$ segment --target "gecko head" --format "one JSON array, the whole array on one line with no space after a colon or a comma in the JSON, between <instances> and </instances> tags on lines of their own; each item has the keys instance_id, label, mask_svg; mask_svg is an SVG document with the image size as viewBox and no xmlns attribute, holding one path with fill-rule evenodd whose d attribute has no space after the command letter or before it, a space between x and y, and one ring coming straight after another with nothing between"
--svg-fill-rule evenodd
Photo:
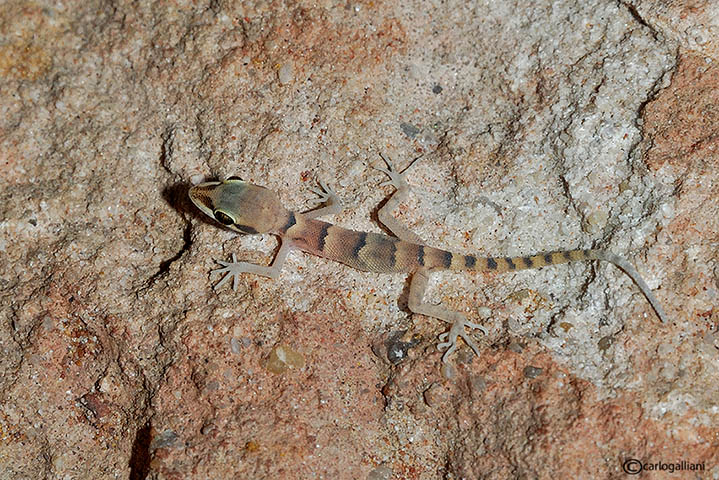
<instances>
[{"instance_id":1,"label":"gecko head","mask_svg":"<svg viewBox=\"0 0 719 480\"><path fill-rule=\"evenodd\" d=\"M245 234L265 233L275 231L285 222L288 212L281 204L278 195L267 188L251 184L233 176L223 181L206 182L192 187L189 191L189 196L193 203L204 213L230 229Z\"/></svg>"}]
</instances>

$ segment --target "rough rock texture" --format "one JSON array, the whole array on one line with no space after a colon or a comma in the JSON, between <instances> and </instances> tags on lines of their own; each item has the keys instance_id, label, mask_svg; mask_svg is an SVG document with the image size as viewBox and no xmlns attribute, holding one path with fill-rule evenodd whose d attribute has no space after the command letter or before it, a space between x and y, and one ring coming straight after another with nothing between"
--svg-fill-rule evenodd
<instances>
[{"instance_id":1,"label":"rough rock texture","mask_svg":"<svg viewBox=\"0 0 719 480\"><path fill-rule=\"evenodd\" d=\"M711 1L450 2L37 2L9 1L0 5L0 479L366 478L370 479L511 478L622 478L625 461L703 464L706 471L681 478L719 477L719 262L719 60L717 6ZM317 178L333 186L349 208L331 220L354 229L376 230L375 209L392 189L380 188L379 151L403 166L422 154L408 172L414 195L396 214L430 244L462 252L518 255L559 248L602 246L633 260L672 319L663 325L628 278L610 265L580 264L500 276L438 274L428 295L489 328L478 359L464 345L444 369L434 345L445 324L406 312L406 278L363 274L307 255L291 254L279 281L244 276L237 290L212 291L214 260L231 256L267 263L276 244L272 238L238 238L200 215L186 199L189 185L234 174L278 191L289 207L307 209ZM645 478L676 477L663 470Z\"/></svg>"}]
</instances>

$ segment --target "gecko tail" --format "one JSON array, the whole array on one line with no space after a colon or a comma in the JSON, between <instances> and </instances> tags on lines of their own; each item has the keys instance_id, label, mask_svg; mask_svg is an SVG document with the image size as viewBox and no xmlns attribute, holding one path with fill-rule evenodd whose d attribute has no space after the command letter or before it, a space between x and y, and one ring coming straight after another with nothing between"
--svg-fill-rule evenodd
<instances>
[{"instance_id":1,"label":"gecko tail","mask_svg":"<svg viewBox=\"0 0 719 480\"><path fill-rule=\"evenodd\" d=\"M667 323L668 319L660 304L651 291L649 287L633 266L633 265L623 258L610 252L599 250L589 250L592 258L609 262L613 264L629 276L639 288L658 316L663 323Z\"/></svg>"},{"instance_id":2,"label":"gecko tail","mask_svg":"<svg viewBox=\"0 0 719 480\"><path fill-rule=\"evenodd\" d=\"M627 274L639 288L658 316L663 323L667 323L667 317L662 308L649 287L636 270L627 260L610 252L598 249L579 249L575 250L549 252L531 256L519 257L491 257L481 258L469 255L451 262L451 270L468 270L492 272L508 272L578 261L597 260L610 262Z\"/></svg>"}]
</instances>

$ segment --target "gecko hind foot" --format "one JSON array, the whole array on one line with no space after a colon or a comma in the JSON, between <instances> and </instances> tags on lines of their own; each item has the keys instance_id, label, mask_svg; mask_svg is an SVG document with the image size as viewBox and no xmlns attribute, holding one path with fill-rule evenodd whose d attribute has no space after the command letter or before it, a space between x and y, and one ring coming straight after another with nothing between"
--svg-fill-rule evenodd
<instances>
[{"instance_id":1,"label":"gecko hind foot","mask_svg":"<svg viewBox=\"0 0 719 480\"><path fill-rule=\"evenodd\" d=\"M464 341L474 352L479 357L479 348L474 341L469 335L465 328L481 330L486 336L488 333L487 329L481 325L470 322L463 318L458 318L453 322L449 331L439 335L438 339L442 342L437 345L439 351L446 350L442 357L442 362L447 363L450 354L454 352L457 348L457 340L460 336Z\"/></svg>"},{"instance_id":2,"label":"gecko hind foot","mask_svg":"<svg viewBox=\"0 0 719 480\"><path fill-rule=\"evenodd\" d=\"M380 186L390 185L395 187L398 190L409 189L409 185L405 179L407 170L417 159L413 160L404 171L400 172L395 169L389 159L380 154L381 157L387 166L387 168L381 167L372 167L384 173L391 178L381 183Z\"/></svg>"}]
</instances>

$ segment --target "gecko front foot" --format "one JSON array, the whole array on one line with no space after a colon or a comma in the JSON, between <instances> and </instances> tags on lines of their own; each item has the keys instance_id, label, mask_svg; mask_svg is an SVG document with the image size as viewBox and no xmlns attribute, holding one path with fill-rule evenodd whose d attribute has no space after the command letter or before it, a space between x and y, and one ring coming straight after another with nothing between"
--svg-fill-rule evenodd
<instances>
[{"instance_id":1,"label":"gecko front foot","mask_svg":"<svg viewBox=\"0 0 719 480\"><path fill-rule=\"evenodd\" d=\"M321 180L318 181L320 188L311 187L309 190L318 196L318 198L312 199L311 198L310 203L314 206L324 203L335 204L341 203L338 196L326 183Z\"/></svg>"},{"instance_id":2,"label":"gecko front foot","mask_svg":"<svg viewBox=\"0 0 719 480\"><path fill-rule=\"evenodd\" d=\"M323 181L319 180L318 182L320 188L311 188L309 189L319 197L311 200L310 203L313 207L323 203L327 203L324 207L305 213L306 218L312 219L328 215L339 214L342 210L342 203L338 195Z\"/></svg>"},{"instance_id":3,"label":"gecko front foot","mask_svg":"<svg viewBox=\"0 0 719 480\"><path fill-rule=\"evenodd\" d=\"M239 275L243 273L252 273L253 271L252 267L256 267L255 265L245 262L236 262L236 256L233 252L232 257L232 262L226 262L219 260L215 260L223 267L221 268L215 269L210 272L212 274L217 273L225 275L223 277L213 288L217 290L231 279L233 282L233 291L237 291Z\"/></svg>"},{"instance_id":4,"label":"gecko front foot","mask_svg":"<svg viewBox=\"0 0 719 480\"><path fill-rule=\"evenodd\" d=\"M442 342L437 345L439 351L446 350L442 358L443 363L448 363L449 355L457 349L457 340L460 336L464 341L474 352L478 356L480 355L478 347L474 341L468 334L465 328L474 329L480 329L485 335L489 334L483 326L468 321L463 317L456 319L448 332L439 335L438 339Z\"/></svg>"}]
</instances>

